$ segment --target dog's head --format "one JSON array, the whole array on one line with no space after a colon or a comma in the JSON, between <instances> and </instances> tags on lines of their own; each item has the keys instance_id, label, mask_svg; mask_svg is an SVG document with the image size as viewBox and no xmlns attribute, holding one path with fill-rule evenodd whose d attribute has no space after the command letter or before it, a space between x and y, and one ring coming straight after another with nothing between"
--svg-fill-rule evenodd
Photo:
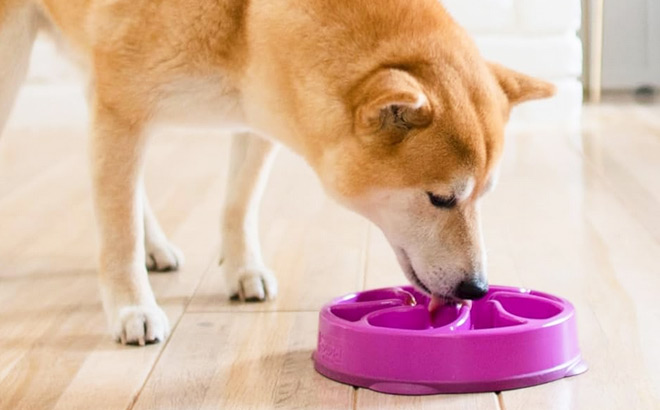
<instances>
[{"instance_id":1,"label":"dog's head","mask_svg":"<svg viewBox=\"0 0 660 410\"><path fill-rule=\"evenodd\" d=\"M487 290L485 258L479 219L479 200L495 184L497 167L502 150L505 124L512 106L527 100L551 96L555 90L552 85L496 65L477 60L464 67L448 64L438 67L421 65L382 67L371 73L352 89L348 98L353 121L351 134L325 150L320 160L315 166L327 190L342 203L362 214L381 228L392 246L408 279L419 288L438 297L448 299L475 299L484 295Z\"/></svg>"}]
</instances>

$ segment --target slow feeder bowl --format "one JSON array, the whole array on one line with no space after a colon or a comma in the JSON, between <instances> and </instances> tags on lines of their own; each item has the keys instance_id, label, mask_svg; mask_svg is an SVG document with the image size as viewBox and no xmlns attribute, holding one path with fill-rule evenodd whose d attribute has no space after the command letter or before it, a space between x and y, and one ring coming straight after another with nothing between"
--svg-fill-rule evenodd
<instances>
[{"instance_id":1,"label":"slow feeder bowl","mask_svg":"<svg viewBox=\"0 0 660 410\"><path fill-rule=\"evenodd\" d=\"M313 356L316 370L328 378L344 383L387 393L418 395L425 394L499 391L535 385L582 373L587 369L580 356L574 307L569 301L546 293L511 287L492 286L485 297L468 305L446 305L432 313L428 311L429 297L410 287L396 287L361 292L338 298L322 308L320 315L318 346Z\"/></svg>"}]
</instances>

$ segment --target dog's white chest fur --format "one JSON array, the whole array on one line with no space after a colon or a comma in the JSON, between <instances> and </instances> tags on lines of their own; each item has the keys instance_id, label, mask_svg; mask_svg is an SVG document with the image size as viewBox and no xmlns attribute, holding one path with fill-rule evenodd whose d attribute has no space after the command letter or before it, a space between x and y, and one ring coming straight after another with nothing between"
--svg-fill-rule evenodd
<instances>
[{"instance_id":1,"label":"dog's white chest fur","mask_svg":"<svg viewBox=\"0 0 660 410\"><path fill-rule=\"evenodd\" d=\"M240 102L239 92L235 87L231 87L226 79L217 77L199 78L188 77L172 82L162 87L159 100L156 105L156 111L154 119L158 124L205 126L219 128L234 131L245 129L245 117Z\"/></svg>"}]
</instances>

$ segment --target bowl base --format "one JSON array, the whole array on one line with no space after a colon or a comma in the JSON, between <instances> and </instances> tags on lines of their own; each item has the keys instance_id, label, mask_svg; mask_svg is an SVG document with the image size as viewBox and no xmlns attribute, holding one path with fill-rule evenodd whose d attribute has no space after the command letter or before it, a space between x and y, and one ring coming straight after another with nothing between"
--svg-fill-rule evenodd
<instances>
[{"instance_id":1,"label":"bowl base","mask_svg":"<svg viewBox=\"0 0 660 410\"><path fill-rule=\"evenodd\" d=\"M314 361L316 371L327 378L356 387L360 387L383 393L401 395L417 395L450 394L496 392L534 386L577 375L585 372L588 368L585 362L579 356L568 363L556 368L533 374L518 376L514 378L474 383L430 382L413 382L390 380L381 380L343 373L326 367L316 360Z\"/></svg>"}]
</instances>

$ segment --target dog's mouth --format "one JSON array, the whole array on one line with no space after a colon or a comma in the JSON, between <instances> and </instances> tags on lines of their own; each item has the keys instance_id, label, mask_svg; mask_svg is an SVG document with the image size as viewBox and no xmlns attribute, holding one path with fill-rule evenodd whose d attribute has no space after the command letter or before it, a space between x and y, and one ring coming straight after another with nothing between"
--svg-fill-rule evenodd
<instances>
[{"instance_id":1,"label":"dog's mouth","mask_svg":"<svg viewBox=\"0 0 660 410\"><path fill-rule=\"evenodd\" d=\"M415 285L432 298L429 304L429 311L433 312L440 307L452 304L471 304L471 301L457 298L451 295L438 294L431 291L424 283L418 275L413 267L410 259L404 249L399 247L398 249L404 269L413 284Z\"/></svg>"}]
</instances>

